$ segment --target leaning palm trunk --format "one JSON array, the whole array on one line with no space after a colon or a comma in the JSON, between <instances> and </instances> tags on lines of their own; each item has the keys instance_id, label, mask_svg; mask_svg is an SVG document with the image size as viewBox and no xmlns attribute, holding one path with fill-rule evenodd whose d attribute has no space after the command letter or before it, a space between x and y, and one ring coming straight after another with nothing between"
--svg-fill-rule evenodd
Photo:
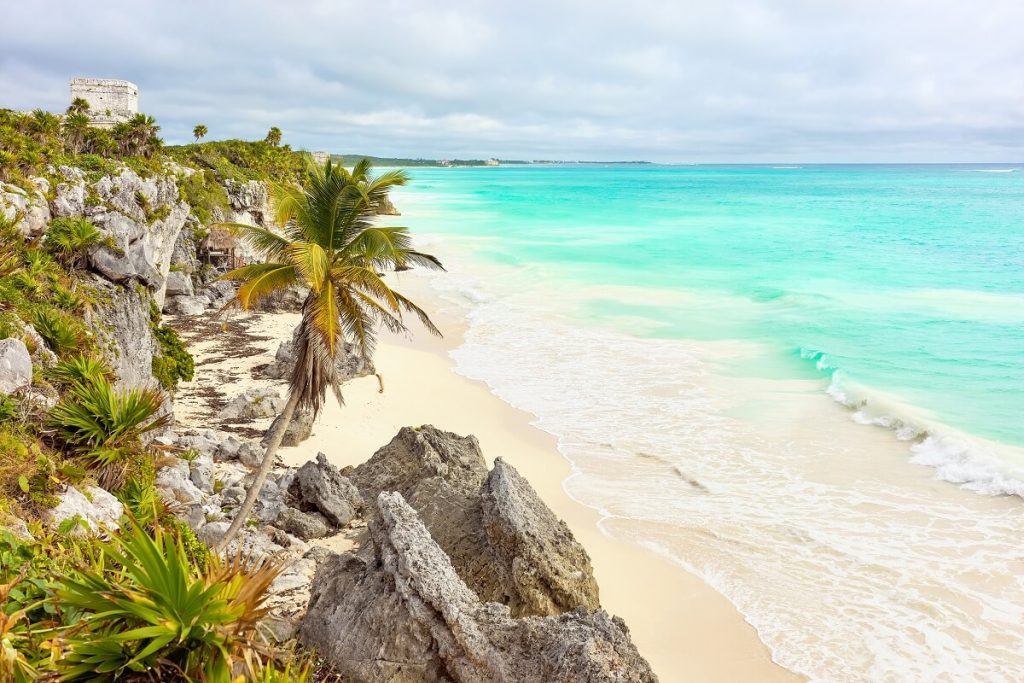
<instances>
[{"instance_id":1,"label":"leaning palm trunk","mask_svg":"<svg viewBox=\"0 0 1024 683\"><path fill-rule=\"evenodd\" d=\"M276 459L276 455L286 431L290 424L299 401L299 395L292 393L270 436L269 441L254 480L249 487L245 498L225 534L214 546L214 551L219 554L224 553L231 542L245 523L254 506L259 494Z\"/></svg>"}]
</instances>

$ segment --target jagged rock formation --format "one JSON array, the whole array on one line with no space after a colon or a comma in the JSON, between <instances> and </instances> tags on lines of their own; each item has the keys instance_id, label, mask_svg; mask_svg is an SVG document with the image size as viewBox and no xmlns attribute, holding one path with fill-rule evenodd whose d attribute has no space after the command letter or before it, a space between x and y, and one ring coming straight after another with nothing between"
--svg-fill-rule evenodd
<instances>
[{"instance_id":1,"label":"jagged rock formation","mask_svg":"<svg viewBox=\"0 0 1024 683\"><path fill-rule=\"evenodd\" d=\"M376 500L377 513L370 527L370 540L359 552L333 556L321 565L313 581L309 608L297 634L301 642L314 648L336 666L346 680L397 683L491 681L569 683L616 681L646 683L658 680L631 642L626 624L602 611L588 612L582 609L552 617L513 618L507 606L481 600L458 575L450 560L400 494L384 492Z\"/></svg>"},{"instance_id":2,"label":"jagged rock formation","mask_svg":"<svg viewBox=\"0 0 1024 683\"><path fill-rule=\"evenodd\" d=\"M100 293L99 299L93 310L91 323L99 338L102 350L116 374L118 387L129 388L151 386L155 383L152 373L152 363L156 347L151 331L149 293L139 286L132 285L124 286L112 283L101 277L93 275L88 282Z\"/></svg>"},{"instance_id":3,"label":"jagged rock formation","mask_svg":"<svg viewBox=\"0 0 1024 683\"><path fill-rule=\"evenodd\" d=\"M365 500L375 500L382 491L397 491L415 509L438 545L443 549L466 584L484 600L507 604L515 615L554 615L580 607L595 608L599 605L598 589L588 555L562 522L547 508L530 486L512 467L499 459L490 475L476 438L456 435L428 425L419 429L403 428L394 439L349 474Z\"/></svg>"},{"instance_id":4,"label":"jagged rock formation","mask_svg":"<svg viewBox=\"0 0 1024 683\"><path fill-rule=\"evenodd\" d=\"M317 510L333 524L340 527L349 524L364 507L363 500L359 492L349 479L343 476L333 464L329 463L323 453L319 453L316 461L308 461L297 471L291 487L291 492L304 508Z\"/></svg>"},{"instance_id":5,"label":"jagged rock formation","mask_svg":"<svg viewBox=\"0 0 1024 683\"><path fill-rule=\"evenodd\" d=\"M43 178L32 178L35 188L32 193L14 185L0 183L0 216L8 220L19 219L16 227L27 237L37 237L44 232L51 219L51 214L46 195L50 188L49 182Z\"/></svg>"},{"instance_id":6,"label":"jagged rock formation","mask_svg":"<svg viewBox=\"0 0 1024 683\"><path fill-rule=\"evenodd\" d=\"M97 247L90 255L90 265L110 281L121 282L134 279L149 288L158 305L162 305L164 297L164 284L178 237L190 212L190 206L180 198L175 176L169 173L144 179L126 167L116 176L106 176L88 186L80 169L62 166L59 170L65 181L57 185L52 207L54 217L71 216L86 216L108 240L107 245Z\"/></svg>"}]
</instances>

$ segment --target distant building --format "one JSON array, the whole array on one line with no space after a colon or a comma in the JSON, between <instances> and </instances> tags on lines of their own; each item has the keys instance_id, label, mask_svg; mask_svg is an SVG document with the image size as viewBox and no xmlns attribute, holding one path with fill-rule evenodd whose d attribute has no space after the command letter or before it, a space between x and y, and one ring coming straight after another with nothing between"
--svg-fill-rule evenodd
<instances>
[{"instance_id":1,"label":"distant building","mask_svg":"<svg viewBox=\"0 0 1024 683\"><path fill-rule=\"evenodd\" d=\"M485 161L485 166L497 166L501 165L499 160L494 158L489 159Z\"/></svg>"},{"instance_id":2,"label":"distant building","mask_svg":"<svg viewBox=\"0 0 1024 683\"><path fill-rule=\"evenodd\" d=\"M314 151L309 153L314 161L317 165L324 165L330 157L330 153L326 151Z\"/></svg>"},{"instance_id":3,"label":"distant building","mask_svg":"<svg viewBox=\"0 0 1024 683\"><path fill-rule=\"evenodd\" d=\"M129 81L113 79L83 78L74 78L70 83L71 99L82 98L89 104L89 112L93 125L105 128L113 127L117 123L128 121L138 113L138 87Z\"/></svg>"}]
</instances>

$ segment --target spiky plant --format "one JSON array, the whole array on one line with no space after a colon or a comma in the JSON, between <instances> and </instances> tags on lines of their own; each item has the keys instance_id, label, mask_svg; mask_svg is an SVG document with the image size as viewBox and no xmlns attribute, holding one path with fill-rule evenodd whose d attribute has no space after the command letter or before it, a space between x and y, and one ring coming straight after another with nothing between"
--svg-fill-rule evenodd
<instances>
[{"instance_id":1,"label":"spiky plant","mask_svg":"<svg viewBox=\"0 0 1024 683\"><path fill-rule=\"evenodd\" d=\"M347 337L367 357L372 351L378 323L394 331L407 331L402 313L414 313L431 333L441 334L421 308L386 284L380 273L414 265L442 268L436 257L414 250L407 227L379 227L374 224L377 209L392 188L407 183L406 173L396 170L373 177L370 161L362 160L350 172L328 159L323 166L309 164L305 187L282 185L272 187L274 218L283 233L241 224L231 224L268 262L244 266L228 273L223 277L241 282L234 303L246 310L264 296L297 283L309 288L296 338L296 360L290 380L286 407L268 438L268 444L254 480L227 533L218 543L218 550L224 550L245 521L255 503L292 416L299 407L317 416L329 387L341 403L340 387L335 360Z\"/></svg>"},{"instance_id":2,"label":"spiky plant","mask_svg":"<svg viewBox=\"0 0 1024 683\"><path fill-rule=\"evenodd\" d=\"M67 652L60 664L62 681L111 681L145 677L149 680L199 680L211 683L231 683L233 668L252 659L257 623L266 613L265 601L268 588L281 570L272 564L253 566L239 558L225 564L213 558L208 568L202 571L191 561L179 537L157 528L153 538L136 524L104 547L100 562L66 579L56 593L62 605L82 612L79 628L71 630L65 639Z\"/></svg>"},{"instance_id":3,"label":"spiky plant","mask_svg":"<svg viewBox=\"0 0 1024 683\"><path fill-rule=\"evenodd\" d=\"M46 234L45 243L47 248L65 267L72 269L80 267L91 249L104 243L106 239L91 221L81 217L63 217L52 221Z\"/></svg>"},{"instance_id":4,"label":"spiky plant","mask_svg":"<svg viewBox=\"0 0 1024 683\"><path fill-rule=\"evenodd\" d=\"M84 366L77 368L67 367L68 377L81 370L84 377L81 381L72 380L64 398L51 409L48 419L48 425L58 439L82 457L86 464L98 470L98 479L105 488L116 488L123 484L129 468L141 449L141 437L146 433L167 424L168 415L158 415L165 397L160 390L153 388L137 388L121 391L115 389L106 376L98 375Z\"/></svg>"}]
</instances>

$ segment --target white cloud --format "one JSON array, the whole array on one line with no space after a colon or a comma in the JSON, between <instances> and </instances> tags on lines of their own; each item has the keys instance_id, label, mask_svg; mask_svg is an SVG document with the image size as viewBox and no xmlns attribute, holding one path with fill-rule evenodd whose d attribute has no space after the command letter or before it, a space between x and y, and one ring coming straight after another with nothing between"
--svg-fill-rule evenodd
<instances>
[{"instance_id":1,"label":"white cloud","mask_svg":"<svg viewBox=\"0 0 1024 683\"><path fill-rule=\"evenodd\" d=\"M376 3L236 1L211 4L146 1L83 4L41 0L31 3L0 0L7 27L0 57L0 105L21 109L65 106L68 79L79 74L129 78L140 85L142 108L157 116L169 141L186 141L195 122L207 123L212 137L261 137L269 125L279 125L294 146L387 155L621 158L694 161L1024 160L1024 43L1018 35L1024 20L1024 4L1016 0L773 0L697 1L463 0L442 3L384 0Z\"/></svg>"}]
</instances>

